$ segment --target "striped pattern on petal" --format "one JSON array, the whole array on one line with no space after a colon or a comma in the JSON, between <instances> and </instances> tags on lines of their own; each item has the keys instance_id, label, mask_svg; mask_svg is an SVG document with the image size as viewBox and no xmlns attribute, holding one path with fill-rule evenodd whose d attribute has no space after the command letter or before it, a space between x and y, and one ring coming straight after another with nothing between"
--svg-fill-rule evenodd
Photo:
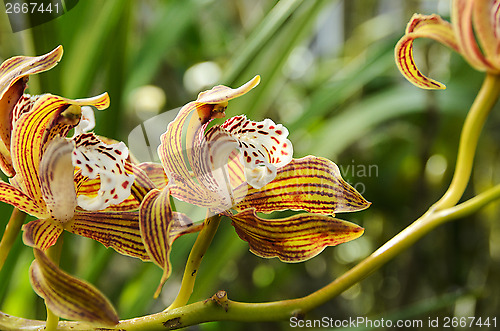
<instances>
[{"instance_id":1,"label":"striped pattern on petal","mask_svg":"<svg viewBox=\"0 0 500 331\"><path fill-rule=\"evenodd\" d=\"M11 147L13 165L18 175L23 179L19 182L24 192L34 199L36 203L41 206L45 206L41 193L39 175L39 165L44 148L45 149L48 137L55 137L54 131L60 133L67 132L68 127L63 125L57 125L59 116L69 105L91 105L101 109L106 108L109 104L109 96L105 93L95 97L86 99L71 100L48 94L40 96L36 101L31 111L21 116L17 123L12 135L12 149Z\"/></svg>"},{"instance_id":2,"label":"striped pattern on petal","mask_svg":"<svg viewBox=\"0 0 500 331\"><path fill-rule=\"evenodd\" d=\"M252 253L264 258L278 257L282 262L300 262L305 261L317 255L328 246L333 246L353 240L363 235L364 229L355 224L324 215L310 214L301 214L281 219L263 219L257 216L254 209L248 209L231 217L232 223L241 239L248 242Z\"/></svg>"},{"instance_id":3,"label":"striped pattern on petal","mask_svg":"<svg viewBox=\"0 0 500 331\"><path fill-rule=\"evenodd\" d=\"M144 162L135 166L140 169L147 175L150 180L155 186L158 189L162 189L167 186L168 182L168 177L167 177L163 168L161 164L149 162Z\"/></svg>"},{"instance_id":4,"label":"striped pattern on petal","mask_svg":"<svg viewBox=\"0 0 500 331\"><path fill-rule=\"evenodd\" d=\"M115 310L109 301L100 291L90 284L74 277L66 273L60 269L40 250L34 249L35 260L30 267L30 280L33 288L38 295L45 299L46 306L58 316L66 319L91 322L97 324L111 326L118 324L119 318Z\"/></svg>"},{"instance_id":5,"label":"striped pattern on petal","mask_svg":"<svg viewBox=\"0 0 500 331\"><path fill-rule=\"evenodd\" d=\"M35 57L19 56L10 58L3 62L0 68L0 138L5 142L6 146L9 146L11 128L11 113L21 97L26 87L29 75L46 71L54 67L61 59L63 52L62 46L59 46L51 52L41 56Z\"/></svg>"},{"instance_id":6,"label":"striped pattern on petal","mask_svg":"<svg viewBox=\"0 0 500 331\"><path fill-rule=\"evenodd\" d=\"M498 74L500 71L500 0L492 0L488 1L473 1L473 19L474 31L479 41L485 56L486 60L492 68L490 69L495 69Z\"/></svg>"},{"instance_id":7,"label":"striped pattern on petal","mask_svg":"<svg viewBox=\"0 0 500 331\"><path fill-rule=\"evenodd\" d=\"M413 55L413 41L417 38L429 38L437 41L459 52L459 48L453 30L452 25L437 15L426 15L414 14L407 26L405 35L399 40L395 48L395 56L397 67L406 79L418 87L425 89L445 89L445 85L423 75L417 67Z\"/></svg>"},{"instance_id":8,"label":"striped pattern on petal","mask_svg":"<svg viewBox=\"0 0 500 331\"><path fill-rule=\"evenodd\" d=\"M49 146L43 155L40 164L40 175L41 187L44 199L47 205L48 210L53 218L59 222L63 223L69 220L73 217L75 209L77 205L77 198L74 185L73 178L74 169L71 158L73 147L72 143L67 138L57 137L50 142Z\"/></svg>"},{"instance_id":9,"label":"striped pattern on petal","mask_svg":"<svg viewBox=\"0 0 500 331\"><path fill-rule=\"evenodd\" d=\"M172 196L189 203L204 207L209 207L218 204L218 196L191 176L190 169L195 173L207 173L202 168L206 166L206 162L201 162L197 156L203 140L204 130L209 121L215 118L223 117L228 101L246 93L259 83L261 77L257 76L239 88L234 89L224 86L217 86L208 91L200 93L197 100L189 103L182 108L176 118L168 125L167 130L160 138L161 142L157 152L170 182Z\"/></svg>"},{"instance_id":10,"label":"striped pattern on petal","mask_svg":"<svg viewBox=\"0 0 500 331\"><path fill-rule=\"evenodd\" d=\"M249 186L247 196L234 208L239 211L254 207L257 212L269 213L282 210L304 210L309 212L329 215L339 212L352 212L367 209L371 205L350 185L342 179L339 169L333 162L324 158L312 156L307 156L300 159L294 159L287 165L279 169L275 179L260 190L255 189Z\"/></svg>"},{"instance_id":11,"label":"striped pattern on petal","mask_svg":"<svg viewBox=\"0 0 500 331\"><path fill-rule=\"evenodd\" d=\"M491 1L487 0L471 1L473 0L454 0L452 6L452 18L453 26L459 46L460 51L471 66L480 71L491 70L492 68L487 59L483 56L482 52L477 43L473 26L473 19L472 19L474 3L481 2L485 3ZM479 18L488 21L489 19L488 15L481 18Z\"/></svg>"},{"instance_id":12,"label":"striped pattern on petal","mask_svg":"<svg viewBox=\"0 0 500 331\"><path fill-rule=\"evenodd\" d=\"M23 241L25 245L39 249L45 251L57 242L57 240L63 231L62 227L58 224L52 219L45 219L43 220L36 220L32 221L22 226L23 234Z\"/></svg>"},{"instance_id":13,"label":"striped pattern on petal","mask_svg":"<svg viewBox=\"0 0 500 331\"><path fill-rule=\"evenodd\" d=\"M2 97L13 84L21 78L30 75L46 71L54 67L60 60L63 54L63 50L62 46L58 46L52 51L44 55L36 57L18 56L10 58L3 62L0 67L0 97Z\"/></svg>"},{"instance_id":14,"label":"striped pattern on petal","mask_svg":"<svg viewBox=\"0 0 500 331\"><path fill-rule=\"evenodd\" d=\"M162 287L168 278L171 272L171 266L169 258L172 243L169 239L170 228L174 218L172 210L170 206L170 196L167 189L161 191L154 189L148 193L141 205L139 222L142 238L147 251L153 262L163 269L163 274L158 287L154 295L155 298L159 296Z\"/></svg>"},{"instance_id":15,"label":"striped pattern on petal","mask_svg":"<svg viewBox=\"0 0 500 331\"><path fill-rule=\"evenodd\" d=\"M77 211L73 219L64 224L64 229L75 234L83 236L99 242L106 247L110 247L121 254L138 258L145 261L150 260L142 241L139 226L139 211L111 212L85 212Z\"/></svg>"},{"instance_id":16,"label":"striped pattern on petal","mask_svg":"<svg viewBox=\"0 0 500 331\"><path fill-rule=\"evenodd\" d=\"M0 180L0 201L7 203L13 206L26 213L38 218L44 218L49 217L49 214L44 206L40 206L30 197L15 187L4 182Z\"/></svg>"},{"instance_id":17,"label":"striped pattern on petal","mask_svg":"<svg viewBox=\"0 0 500 331\"><path fill-rule=\"evenodd\" d=\"M169 258L172 245L175 240L182 235L195 232L201 230L203 224L195 225L186 215L177 212L173 212L170 206L170 197L168 189L160 190L155 189L150 191L141 204L140 215L140 228L143 241L147 251L153 262L163 269L163 274L154 296L158 297L164 284L168 278L171 272L171 266Z\"/></svg>"}]
</instances>

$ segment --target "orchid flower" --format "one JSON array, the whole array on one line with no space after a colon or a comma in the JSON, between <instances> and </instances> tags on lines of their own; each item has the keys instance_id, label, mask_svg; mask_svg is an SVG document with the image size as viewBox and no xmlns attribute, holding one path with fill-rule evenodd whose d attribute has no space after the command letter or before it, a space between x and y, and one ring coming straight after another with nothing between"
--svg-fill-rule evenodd
<instances>
[{"instance_id":1,"label":"orchid flower","mask_svg":"<svg viewBox=\"0 0 500 331\"><path fill-rule=\"evenodd\" d=\"M500 0L453 0L452 8L451 24L435 14L431 15L414 14L407 26L405 35L398 42L395 49L396 62L400 71L412 84L424 89L445 89L443 84L425 76L418 70L413 57L413 40L421 37L433 39L451 48L462 55L469 63L473 67L478 70L496 74L500 74Z\"/></svg>"},{"instance_id":2,"label":"orchid flower","mask_svg":"<svg viewBox=\"0 0 500 331\"><path fill-rule=\"evenodd\" d=\"M62 46L47 54L37 57L17 57L9 59L0 66L0 105L1 167L5 174L11 177L8 183L0 181L0 200L9 204L37 218L23 226L23 241L34 248L36 258L31 267L31 281L34 289L59 316L72 319L81 319L108 324L116 324L118 320L116 313L105 297L95 288L68 275L58 268L45 256L44 251L54 244L65 228L73 232L75 216L119 205L131 196L131 189L134 182L134 175L127 171L125 163L128 156L128 148L122 143L106 144L92 133L86 131L91 128L93 114L88 106L103 110L110 104L107 93L91 98L72 100L49 94L34 96L23 94L29 75L49 69L58 63L62 55ZM71 128L75 128L75 135L71 138L66 138ZM106 228L99 231L105 234ZM67 224L73 224L70 229Z\"/></svg>"},{"instance_id":3,"label":"orchid flower","mask_svg":"<svg viewBox=\"0 0 500 331\"><path fill-rule=\"evenodd\" d=\"M229 119L221 125L216 125L207 130L207 126L214 118L223 118L229 101L248 92L259 83L261 77L257 76L236 90L221 85L199 94L197 100L184 106L162 136L158 151L162 165L168 178L168 184L162 189L151 190L142 201L140 212L140 226L149 230L142 233L146 248L154 262L165 270L159 289L170 274L170 243L158 238L164 238L169 231L173 219L170 204L170 197L207 209L212 213L229 217L239 236L249 243L250 249L256 255L267 258L276 257L285 262L301 262L316 256L327 246L331 246L355 239L363 234L363 229L355 224L334 218L334 212L348 212L366 209L370 204L357 191L342 179L338 167L332 162L323 158L309 156L299 159L292 159L293 150L286 127L267 119L261 122L250 121L244 116L237 116ZM283 210L302 210L308 212L281 219L265 219L256 214Z\"/></svg>"}]
</instances>

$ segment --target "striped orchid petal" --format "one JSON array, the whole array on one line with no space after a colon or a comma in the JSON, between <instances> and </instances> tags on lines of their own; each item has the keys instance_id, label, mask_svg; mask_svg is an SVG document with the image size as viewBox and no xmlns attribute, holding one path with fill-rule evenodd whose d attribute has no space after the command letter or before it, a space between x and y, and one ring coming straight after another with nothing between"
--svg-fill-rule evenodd
<instances>
[{"instance_id":1,"label":"striped orchid petal","mask_svg":"<svg viewBox=\"0 0 500 331\"><path fill-rule=\"evenodd\" d=\"M4 61L0 67L0 166L1 170L8 176L12 176L15 174L10 157L10 141L13 117L12 113L15 107L19 109L18 102L22 97L29 75L39 73L53 68L61 59L63 52L62 46L59 46L51 52L41 56L35 57L17 56Z\"/></svg>"},{"instance_id":2,"label":"striped orchid petal","mask_svg":"<svg viewBox=\"0 0 500 331\"><path fill-rule=\"evenodd\" d=\"M45 208L38 205L37 202L17 188L4 182L0 181L0 201L7 203L13 206L26 213L38 218L45 218L49 216L48 212Z\"/></svg>"},{"instance_id":3,"label":"striped orchid petal","mask_svg":"<svg viewBox=\"0 0 500 331\"><path fill-rule=\"evenodd\" d=\"M492 71L500 72L500 0L492 0L490 1L474 1L472 5L473 7L473 19L474 31L481 46L485 57L485 61L490 65Z\"/></svg>"},{"instance_id":4,"label":"striped orchid petal","mask_svg":"<svg viewBox=\"0 0 500 331\"><path fill-rule=\"evenodd\" d=\"M168 189L160 190L154 189L146 196L141 205L139 221L142 238L147 251L152 261L163 269L163 274L158 287L155 293L154 298L158 297L164 284L168 278L171 272L170 255L171 247L175 239L184 234L195 232L201 230L200 226L194 226L191 220L181 213L173 212L170 206L170 195Z\"/></svg>"},{"instance_id":5,"label":"striped orchid petal","mask_svg":"<svg viewBox=\"0 0 500 331\"><path fill-rule=\"evenodd\" d=\"M197 180L191 176L190 169L195 173L208 173L202 168L206 167L206 162L196 157L199 153L205 128L209 121L215 118L223 117L228 101L246 93L259 83L261 77L257 76L250 81L235 90L225 86L217 86L208 91L200 93L196 101L190 103L183 107L175 119L168 125L167 130L161 137L161 143L158 149L158 153L162 164L168 177L171 195L183 201L204 207L211 207L219 203L219 197ZM187 153L187 160L183 155Z\"/></svg>"},{"instance_id":6,"label":"striped orchid petal","mask_svg":"<svg viewBox=\"0 0 500 331\"><path fill-rule=\"evenodd\" d=\"M139 226L139 211L132 211L114 212L110 211L88 212L76 211L73 219L64 224L64 229L72 233L86 237L99 242L106 247L111 247L119 253L125 255L134 257L146 261L150 260L149 256L142 242Z\"/></svg>"},{"instance_id":7,"label":"striped orchid petal","mask_svg":"<svg viewBox=\"0 0 500 331\"><path fill-rule=\"evenodd\" d=\"M73 320L86 321L100 325L111 326L118 324L119 318L115 310L106 297L93 286L68 274L61 270L40 250L34 249L35 260L30 267L30 279L32 286L36 293L44 299L48 308L57 315L63 318Z\"/></svg>"},{"instance_id":8,"label":"striped orchid petal","mask_svg":"<svg viewBox=\"0 0 500 331\"><path fill-rule=\"evenodd\" d=\"M444 85L434 80L427 77L420 72L415 63L413 55L413 41L417 38L428 38L433 39L453 49L458 52L459 48L453 29L452 25L437 15L426 15L414 14L407 26L405 35L400 39L395 48L395 55L397 67L407 80L418 87L425 89L445 89Z\"/></svg>"},{"instance_id":9,"label":"striped orchid petal","mask_svg":"<svg viewBox=\"0 0 500 331\"><path fill-rule=\"evenodd\" d=\"M473 21L472 17L473 13L474 2L482 2L485 4L492 1L453 0L452 20L454 29L460 49L460 53L464 56L471 66L480 71L490 70L493 68L488 61L483 55L477 43L473 26ZM485 25L490 19L489 14L478 18L480 20L485 20ZM483 10L483 15L486 14ZM491 4L488 4L490 8Z\"/></svg>"},{"instance_id":10,"label":"striped orchid petal","mask_svg":"<svg viewBox=\"0 0 500 331\"><path fill-rule=\"evenodd\" d=\"M362 210L367 208L371 205L350 185L342 179L339 169L333 162L323 158L312 156L308 156L300 159L294 159L287 165L279 169L276 178L260 190L248 187L246 196L234 208L240 211L251 208L255 208L257 212L269 213L282 210L303 210L313 213L329 215L339 212L350 212Z\"/></svg>"},{"instance_id":11,"label":"striped orchid petal","mask_svg":"<svg viewBox=\"0 0 500 331\"><path fill-rule=\"evenodd\" d=\"M50 219L39 220L35 220L23 225L22 229L23 231L23 241L25 245L39 249L45 251L57 242L57 240L63 231L61 224L58 224L54 219Z\"/></svg>"},{"instance_id":12,"label":"striped orchid petal","mask_svg":"<svg viewBox=\"0 0 500 331\"><path fill-rule=\"evenodd\" d=\"M158 188L149 176L140 166L127 161L125 164L125 168L128 173L133 175L135 179L133 183L131 188L131 192L133 196L139 204L149 192L153 189ZM165 182L160 184L161 188L165 187ZM157 164L157 168L161 168L161 165ZM156 176L157 174L151 174ZM162 169L163 175L164 173Z\"/></svg>"},{"instance_id":13,"label":"striped orchid petal","mask_svg":"<svg viewBox=\"0 0 500 331\"><path fill-rule=\"evenodd\" d=\"M87 99L71 100L48 94L40 96L33 105L31 111L21 116L17 122L12 135L12 149L11 147L13 165L16 172L16 177L19 176L16 180L23 192L30 196L39 206L45 207L45 203L42 196L39 172L41 157L52 137L59 135L65 136L71 125L62 124L61 121L66 121L74 116L80 106L87 105L91 105L99 109L105 109L109 104L109 96L105 93L96 97ZM71 121L71 124L75 124L79 121ZM25 147L30 145L30 149Z\"/></svg>"},{"instance_id":14,"label":"striped orchid petal","mask_svg":"<svg viewBox=\"0 0 500 331\"><path fill-rule=\"evenodd\" d=\"M310 214L302 214L282 219L263 219L257 216L254 209L248 209L231 217L233 226L241 239L249 243L250 251L258 256L265 258L277 257L284 262L302 262L314 257L324 250L328 246L333 246L353 240L359 237L363 234L364 229L352 223L324 215Z\"/></svg>"},{"instance_id":15,"label":"striped orchid petal","mask_svg":"<svg viewBox=\"0 0 500 331\"><path fill-rule=\"evenodd\" d=\"M149 162L145 162L137 165L137 167L143 171L155 186L156 188L161 189L167 186L168 182L168 177L167 177L163 168L161 164Z\"/></svg>"},{"instance_id":16,"label":"striped orchid petal","mask_svg":"<svg viewBox=\"0 0 500 331\"><path fill-rule=\"evenodd\" d=\"M78 205L86 210L93 211L101 210L113 204L119 204L130 196L131 188L134 181L134 175L126 172L125 167L125 161L128 156L128 150L123 142L117 144L109 145L105 144L92 133L85 133L75 137L72 141L74 145L72 156L73 165L80 168L83 175L91 179L100 178L100 187L96 196L78 195Z\"/></svg>"},{"instance_id":17,"label":"striped orchid petal","mask_svg":"<svg viewBox=\"0 0 500 331\"><path fill-rule=\"evenodd\" d=\"M48 211L54 219L62 223L66 222L72 218L77 204L77 196L75 190L73 179L74 170L71 157L73 149L72 143L64 138L58 137L52 140L42 157L40 164L40 179L43 198L47 206Z\"/></svg>"}]
</instances>

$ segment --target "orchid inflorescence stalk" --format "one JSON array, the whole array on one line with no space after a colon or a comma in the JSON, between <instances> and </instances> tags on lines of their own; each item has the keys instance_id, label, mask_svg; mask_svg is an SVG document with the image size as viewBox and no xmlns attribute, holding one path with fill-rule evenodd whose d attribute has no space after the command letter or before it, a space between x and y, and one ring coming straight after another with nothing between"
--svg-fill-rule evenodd
<instances>
[{"instance_id":1,"label":"orchid inflorescence stalk","mask_svg":"<svg viewBox=\"0 0 500 331\"><path fill-rule=\"evenodd\" d=\"M34 96L24 94L29 75L53 68L62 57L62 46L40 57L13 57L0 65L0 167L10 182L0 182L0 200L16 207L0 243L0 269L17 233L22 227L24 244L33 247L35 259L30 267L30 279L34 291L44 299L48 310L47 322L25 320L0 313L0 326L23 329L53 328L79 330L97 329L152 330L172 329L214 320L265 321L298 317L338 295L373 272L440 224L471 214L490 202L500 198L500 185L457 205L468 184L479 135L489 112L500 95L500 0L455 0L450 24L437 15L414 15L395 49L396 63L402 74L413 84L424 89L443 89L444 85L423 75L413 60L413 42L416 38L427 37L441 42L458 52L475 68L486 72L486 78L468 114L462 132L454 177L446 193L422 216L354 267L331 283L303 298L263 303L242 303L229 300L224 290L204 301L188 304L195 282L198 268L221 222L229 220L240 238L248 243L251 253L264 258L277 258L284 262L301 262L311 259L326 248L361 237L364 229L352 223L335 218L335 213L364 210L371 205L355 189L342 179L338 167L329 160L311 155L298 159L293 159L293 148L286 128L268 119L256 123L241 115L232 117L220 124L209 126L213 119L225 118L229 101L245 94L258 85L259 75L238 88L218 86L199 94L197 99L183 107L161 136L158 152L161 163L137 163L124 144L92 133L94 120L92 108L105 109L110 104L107 93L92 98L72 100L49 94ZM62 231L68 231L97 241L121 254L153 262L164 270L155 297L159 295L172 270L170 255L173 242L182 235L200 232L188 258L178 297L163 312L120 322L112 303L95 287L70 275L59 268L52 250L60 248ZM174 209L173 199L206 209L206 220L195 223L185 214ZM292 217L273 219L262 215L284 210L293 211ZM25 213L38 218L23 225ZM58 321L58 316L75 322Z\"/></svg>"}]
</instances>

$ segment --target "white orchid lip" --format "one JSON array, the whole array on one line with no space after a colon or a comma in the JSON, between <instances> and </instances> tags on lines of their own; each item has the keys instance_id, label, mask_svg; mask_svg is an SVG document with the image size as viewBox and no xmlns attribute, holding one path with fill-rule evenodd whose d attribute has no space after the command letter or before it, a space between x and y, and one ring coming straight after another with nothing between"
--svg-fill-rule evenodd
<instances>
[{"instance_id":1,"label":"white orchid lip","mask_svg":"<svg viewBox=\"0 0 500 331\"><path fill-rule=\"evenodd\" d=\"M130 174L125 171L125 161L128 156L128 150L126 146L123 142L107 145L100 140L92 133L85 133L76 137L72 140L74 145L72 156L73 165L81 169L83 175L91 179L96 179L98 175L100 179L100 187L97 196L92 197L83 195L78 195L78 205L85 210L94 211L101 210L111 205L119 204L131 195L131 188L135 178L134 175Z\"/></svg>"},{"instance_id":2,"label":"white orchid lip","mask_svg":"<svg viewBox=\"0 0 500 331\"><path fill-rule=\"evenodd\" d=\"M230 118L220 126L237 141L240 152L240 159L245 168L245 176L248 184L255 188L261 188L273 180L276 176L276 169L282 167L292 161L293 149L292 143L287 138L289 132L282 124L275 124L271 119L266 119L260 122L254 122L247 119L245 115L241 115Z\"/></svg>"}]
</instances>

